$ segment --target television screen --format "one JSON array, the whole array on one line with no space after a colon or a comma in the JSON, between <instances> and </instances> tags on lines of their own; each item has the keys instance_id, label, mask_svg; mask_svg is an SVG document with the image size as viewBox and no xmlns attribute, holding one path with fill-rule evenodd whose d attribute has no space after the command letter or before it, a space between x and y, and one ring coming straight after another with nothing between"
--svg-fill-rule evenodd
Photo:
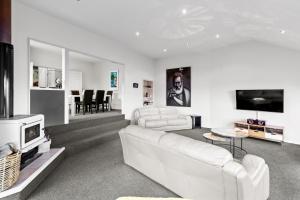
<instances>
[{"instance_id":1,"label":"television screen","mask_svg":"<svg viewBox=\"0 0 300 200\"><path fill-rule=\"evenodd\" d=\"M237 109L246 110L265 111L274 112L278 112L283 113L284 109L284 90L280 89L276 90L236 90L236 107Z\"/></svg>"}]
</instances>

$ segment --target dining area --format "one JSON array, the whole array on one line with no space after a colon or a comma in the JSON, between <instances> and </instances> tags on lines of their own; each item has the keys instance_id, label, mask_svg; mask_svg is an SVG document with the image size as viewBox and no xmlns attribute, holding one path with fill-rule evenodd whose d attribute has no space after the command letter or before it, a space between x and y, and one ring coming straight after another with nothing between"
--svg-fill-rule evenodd
<instances>
[{"instance_id":1,"label":"dining area","mask_svg":"<svg viewBox=\"0 0 300 200\"><path fill-rule=\"evenodd\" d=\"M71 116L80 115L84 115L88 113L92 114L102 112L108 112L112 110L112 105L113 91L111 90L106 91L104 90L98 90L86 89L81 92L78 90L71 90L69 97L69 113Z\"/></svg>"}]
</instances>

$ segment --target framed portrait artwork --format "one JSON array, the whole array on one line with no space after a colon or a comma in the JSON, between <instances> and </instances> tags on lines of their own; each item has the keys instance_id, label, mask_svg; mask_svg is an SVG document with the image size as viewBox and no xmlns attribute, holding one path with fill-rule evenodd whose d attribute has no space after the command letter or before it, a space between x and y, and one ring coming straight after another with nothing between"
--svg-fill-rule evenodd
<instances>
[{"instance_id":1,"label":"framed portrait artwork","mask_svg":"<svg viewBox=\"0 0 300 200\"><path fill-rule=\"evenodd\" d=\"M117 71L110 71L110 89L113 90L118 90L119 82L119 72Z\"/></svg>"},{"instance_id":2,"label":"framed portrait artwork","mask_svg":"<svg viewBox=\"0 0 300 200\"><path fill-rule=\"evenodd\" d=\"M167 106L189 107L191 107L191 67L183 67L179 68L167 69L166 74L166 100Z\"/></svg>"}]
</instances>

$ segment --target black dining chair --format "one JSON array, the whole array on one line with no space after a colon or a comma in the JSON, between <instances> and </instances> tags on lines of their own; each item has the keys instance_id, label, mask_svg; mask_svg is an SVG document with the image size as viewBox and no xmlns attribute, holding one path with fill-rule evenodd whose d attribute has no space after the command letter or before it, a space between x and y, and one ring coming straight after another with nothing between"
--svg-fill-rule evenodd
<instances>
[{"instance_id":1,"label":"black dining chair","mask_svg":"<svg viewBox=\"0 0 300 200\"><path fill-rule=\"evenodd\" d=\"M92 107L93 101L93 97L94 91L92 90L85 90L84 93L83 97L83 101L81 102L76 103L76 108L78 108L78 114L80 111L80 109L81 105L83 109L83 113L85 116L85 112L90 111L92 115L93 112Z\"/></svg>"},{"instance_id":2,"label":"black dining chair","mask_svg":"<svg viewBox=\"0 0 300 200\"><path fill-rule=\"evenodd\" d=\"M99 110L99 105L102 105L102 110L104 113L104 99L105 91L103 90L97 90L96 95L95 101L93 101L93 105L95 106L96 110L97 113Z\"/></svg>"},{"instance_id":3,"label":"black dining chair","mask_svg":"<svg viewBox=\"0 0 300 200\"><path fill-rule=\"evenodd\" d=\"M79 103L80 103L80 97L74 97L74 101L76 106L76 114L78 110L78 105L79 107L79 111L80 109L80 104L76 104ZM71 93L71 95L80 95L79 91L77 90L72 90Z\"/></svg>"},{"instance_id":4,"label":"black dining chair","mask_svg":"<svg viewBox=\"0 0 300 200\"><path fill-rule=\"evenodd\" d=\"M111 104L109 104L109 95L112 102L112 99L113 91L107 91L105 101L104 102L106 110L108 110L108 106L110 106L110 109L112 109Z\"/></svg>"}]
</instances>

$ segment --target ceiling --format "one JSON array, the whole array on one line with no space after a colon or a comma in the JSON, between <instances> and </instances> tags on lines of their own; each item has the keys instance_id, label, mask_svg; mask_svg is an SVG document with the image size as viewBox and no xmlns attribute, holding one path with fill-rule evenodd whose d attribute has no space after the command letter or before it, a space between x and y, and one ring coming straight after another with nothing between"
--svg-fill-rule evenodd
<instances>
[{"instance_id":1,"label":"ceiling","mask_svg":"<svg viewBox=\"0 0 300 200\"><path fill-rule=\"evenodd\" d=\"M103 59L98 58L91 56L90 56L80 53L72 51L70 51L69 55L70 59L74 59L79 60L85 62L93 63L94 64L99 63L97 64L102 63L109 62Z\"/></svg>"},{"instance_id":2,"label":"ceiling","mask_svg":"<svg viewBox=\"0 0 300 200\"><path fill-rule=\"evenodd\" d=\"M140 53L153 58L159 58L167 56L189 53L201 52L235 43L251 40L263 41L291 48L300 49L300 27L298 22L300 21L300 4L299 0L192 0L79 0L18 0L30 6L96 33L100 34L118 41ZM136 36L136 32L140 33L139 37ZM185 8L186 13L182 13ZM167 49L166 53L162 49ZM215 37L219 34L219 38Z\"/></svg>"},{"instance_id":3,"label":"ceiling","mask_svg":"<svg viewBox=\"0 0 300 200\"><path fill-rule=\"evenodd\" d=\"M45 51L49 51L56 54L61 55L62 53L62 48L52 45L41 42L36 41L34 40L30 40L30 47L33 48L40 49Z\"/></svg>"},{"instance_id":4,"label":"ceiling","mask_svg":"<svg viewBox=\"0 0 300 200\"><path fill-rule=\"evenodd\" d=\"M108 60L87 55L83 53L77 52L70 50L69 51L69 58L72 59L78 60L83 62L87 62L95 64L113 62ZM41 50L52 53L52 54L56 54L60 56L62 55L62 52L63 48L41 42L34 40L31 39L30 42L30 48L34 48L38 50Z\"/></svg>"}]
</instances>

